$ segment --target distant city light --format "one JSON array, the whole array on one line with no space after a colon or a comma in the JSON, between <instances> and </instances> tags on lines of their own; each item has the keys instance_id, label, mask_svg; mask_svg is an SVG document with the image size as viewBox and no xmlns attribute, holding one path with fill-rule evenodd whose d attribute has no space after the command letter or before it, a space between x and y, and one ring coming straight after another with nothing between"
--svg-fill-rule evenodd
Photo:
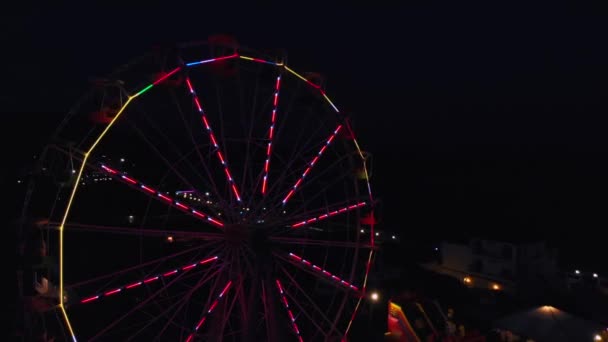
<instances>
[{"instance_id":1,"label":"distant city light","mask_svg":"<svg viewBox=\"0 0 608 342\"><path fill-rule=\"evenodd\" d=\"M396 239L396 236L394 235L391 236L392 239Z\"/></svg>"},{"instance_id":2,"label":"distant city light","mask_svg":"<svg viewBox=\"0 0 608 342\"><path fill-rule=\"evenodd\" d=\"M434 250L437 251L439 250L438 247L435 247Z\"/></svg>"},{"instance_id":3,"label":"distant city light","mask_svg":"<svg viewBox=\"0 0 608 342\"><path fill-rule=\"evenodd\" d=\"M23 182L21 180L17 180L17 183L20 184Z\"/></svg>"},{"instance_id":4,"label":"distant city light","mask_svg":"<svg viewBox=\"0 0 608 342\"><path fill-rule=\"evenodd\" d=\"M500 285L496 283L495 282L492 286L492 290L493 290L497 291L501 289Z\"/></svg>"},{"instance_id":5,"label":"distant city light","mask_svg":"<svg viewBox=\"0 0 608 342\"><path fill-rule=\"evenodd\" d=\"M463 282L466 284L472 284L472 278L467 276L463 278Z\"/></svg>"},{"instance_id":6,"label":"distant city light","mask_svg":"<svg viewBox=\"0 0 608 342\"><path fill-rule=\"evenodd\" d=\"M171 243L174 242L174 237L172 236L167 236L167 242Z\"/></svg>"},{"instance_id":7,"label":"distant city light","mask_svg":"<svg viewBox=\"0 0 608 342\"><path fill-rule=\"evenodd\" d=\"M209 196L211 194L209 192L205 192L205 196Z\"/></svg>"},{"instance_id":8,"label":"distant city light","mask_svg":"<svg viewBox=\"0 0 608 342\"><path fill-rule=\"evenodd\" d=\"M377 232L376 231L375 236L379 236L380 234L381 233Z\"/></svg>"},{"instance_id":9,"label":"distant city light","mask_svg":"<svg viewBox=\"0 0 608 342\"><path fill-rule=\"evenodd\" d=\"M593 273L593 277L596 278L598 278L598 274L597 273Z\"/></svg>"},{"instance_id":10,"label":"distant city light","mask_svg":"<svg viewBox=\"0 0 608 342\"><path fill-rule=\"evenodd\" d=\"M577 269L576 271L575 269L575 274L579 275L580 273L581 272Z\"/></svg>"},{"instance_id":11,"label":"distant city light","mask_svg":"<svg viewBox=\"0 0 608 342\"><path fill-rule=\"evenodd\" d=\"M597 333L594 337L594 340L597 341L602 341L602 337L598 334Z\"/></svg>"},{"instance_id":12,"label":"distant city light","mask_svg":"<svg viewBox=\"0 0 608 342\"><path fill-rule=\"evenodd\" d=\"M124 158L120 158L120 162L125 162L125 159Z\"/></svg>"},{"instance_id":13,"label":"distant city light","mask_svg":"<svg viewBox=\"0 0 608 342\"><path fill-rule=\"evenodd\" d=\"M75 174L77 172L75 171L77 170L73 169L71 170L72 174Z\"/></svg>"},{"instance_id":14,"label":"distant city light","mask_svg":"<svg viewBox=\"0 0 608 342\"><path fill-rule=\"evenodd\" d=\"M365 232L364 229L361 229L360 232L363 233Z\"/></svg>"},{"instance_id":15,"label":"distant city light","mask_svg":"<svg viewBox=\"0 0 608 342\"><path fill-rule=\"evenodd\" d=\"M128 221L129 223L133 223L134 221L134 217L133 215L129 215L128 217Z\"/></svg>"},{"instance_id":16,"label":"distant city light","mask_svg":"<svg viewBox=\"0 0 608 342\"><path fill-rule=\"evenodd\" d=\"M375 302L377 302L379 300L379 296L378 292L375 291L370 294L370 299Z\"/></svg>"}]
</instances>

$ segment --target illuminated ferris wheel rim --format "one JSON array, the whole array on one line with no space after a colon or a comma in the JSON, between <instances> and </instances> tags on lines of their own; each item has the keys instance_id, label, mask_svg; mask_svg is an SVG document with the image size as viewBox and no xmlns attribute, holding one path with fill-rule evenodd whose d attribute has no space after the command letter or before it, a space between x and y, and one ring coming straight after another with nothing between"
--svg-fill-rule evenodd
<instances>
[{"instance_id":1,"label":"illuminated ferris wheel rim","mask_svg":"<svg viewBox=\"0 0 608 342\"><path fill-rule=\"evenodd\" d=\"M236 59L257 63L267 64L279 68L317 90L336 113L341 114L322 88L296 72L283 63L233 53L225 56L185 63L171 70L140 90L129 96L126 101L84 154L81 164L59 227L59 293L64 293L64 240L63 235L72 204L89 157L131 103L146 92L186 69L221 61ZM347 122L338 125L329 136L316 155L308 163L305 170L296 182L288 191L280 202L284 206L298 189L310 171L341 130L348 130L357 152L364 164L363 171L369 197L368 201L360 201L308 218L290 223L290 228L295 229L365 206L371 206L373 202L368 174L365 165L366 158ZM120 181L150 195L167 204L191 216L204 221L220 229L224 229L226 224L219 219L188 206L131 176L114 169L101 163L100 170ZM293 253L280 257L310 272L317 272L349 289L362 294L365 290L373 252L374 241L373 224L370 224L370 248L361 289L330 272ZM237 185L234 181L227 162L223 156L195 90L189 78L185 76L186 84L206 129L212 144L216 149L215 154L223 167L226 178L234 197L238 203L243 202ZM149 283L164 278L168 278L180 272L186 272L195 267L216 261L219 257L215 256L180 268L163 272L148 278L91 296L82 300L83 304ZM272 149L273 133L281 82L281 74L276 78L273 106L270 122L268 141L264 170L263 184L260 190L262 194L266 193ZM290 308L281 282L276 278L276 285L299 340L302 338ZM59 304L67 327L74 341L77 336L71 325L65 304L65 299L62 295ZM344 334L347 335L363 296L360 294ZM210 314L220 298L230 289L233 281L229 281L206 314ZM201 327L208 315L204 315L195 327L195 331ZM190 342L195 335L191 334L186 340Z\"/></svg>"}]
</instances>

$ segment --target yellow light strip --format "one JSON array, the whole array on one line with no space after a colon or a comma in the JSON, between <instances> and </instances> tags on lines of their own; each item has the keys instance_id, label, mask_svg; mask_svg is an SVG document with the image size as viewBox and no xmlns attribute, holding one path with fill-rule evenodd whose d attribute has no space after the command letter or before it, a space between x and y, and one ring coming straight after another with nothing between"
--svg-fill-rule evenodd
<instances>
[{"instance_id":1,"label":"yellow light strip","mask_svg":"<svg viewBox=\"0 0 608 342\"><path fill-rule=\"evenodd\" d=\"M339 110L338 109L329 98L323 91L322 94L324 98L325 98L335 111L339 113Z\"/></svg>"},{"instance_id":2,"label":"yellow light strip","mask_svg":"<svg viewBox=\"0 0 608 342\"><path fill-rule=\"evenodd\" d=\"M72 336L73 340L76 340L75 334L71 326L69 318L65 309L64 296L64 227L68 216L85 167L88 158L90 154L115 122L121 115L132 100L138 96L131 96L121 108L116 115L84 155L79 171L67 204L63 218L59 227L59 305L68 328Z\"/></svg>"},{"instance_id":3,"label":"yellow light strip","mask_svg":"<svg viewBox=\"0 0 608 342\"><path fill-rule=\"evenodd\" d=\"M255 60L251 57L243 56L244 55L239 55L239 58L252 61Z\"/></svg>"},{"instance_id":4,"label":"yellow light strip","mask_svg":"<svg viewBox=\"0 0 608 342\"><path fill-rule=\"evenodd\" d=\"M286 65L283 65L284 68L291 73L302 80L308 83L312 83L307 79L302 76L290 68Z\"/></svg>"}]
</instances>

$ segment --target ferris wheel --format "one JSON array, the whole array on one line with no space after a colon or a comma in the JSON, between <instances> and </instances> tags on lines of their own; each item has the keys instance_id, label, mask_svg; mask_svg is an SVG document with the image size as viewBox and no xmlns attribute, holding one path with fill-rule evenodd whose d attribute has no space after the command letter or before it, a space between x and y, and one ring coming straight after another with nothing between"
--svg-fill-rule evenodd
<instances>
[{"instance_id":1,"label":"ferris wheel","mask_svg":"<svg viewBox=\"0 0 608 342\"><path fill-rule=\"evenodd\" d=\"M348 117L330 100L318 75L295 72L282 59L230 45L204 43L184 45L146 55L123 67L108 78L100 80L62 124L46 153L45 169L62 179L47 222L49 252L57 255L58 271L55 279L59 312L69 337L74 340L129 341L267 340L272 341L346 340L366 290L366 283L374 251L373 199L368 176L368 154L361 149Z\"/></svg>"}]
</instances>

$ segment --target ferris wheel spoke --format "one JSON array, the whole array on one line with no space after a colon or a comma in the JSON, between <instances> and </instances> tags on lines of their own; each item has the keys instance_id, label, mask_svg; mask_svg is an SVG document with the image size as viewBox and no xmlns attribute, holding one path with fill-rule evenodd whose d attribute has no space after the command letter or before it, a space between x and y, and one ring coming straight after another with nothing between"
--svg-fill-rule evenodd
<instances>
[{"instance_id":1,"label":"ferris wheel spoke","mask_svg":"<svg viewBox=\"0 0 608 342\"><path fill-rule=\"evenodd\" d=\"M278 292L279 297L284 307L287 312L288 317L291 323L292 328L297 337L299 342L303 342L300 330L296 322L296 319L292 312L287 299L287 295L279 279L277 277L275 280L276 288Z\"/></svg>"},{"instance_id":2,"label":"ferris wheel spoke","mask_svg":"<svg viewBox=\"0 0 608 342\"><path fill-rule=\"evenodd\" d=\"M214 242L208 242L208 243L199 245L176 253L171 254L158 258L130 267L112 272L112 273L103 275L90 279L69 285L64 288L68 289L73 289L89 284L113 277L114 277L138 270L148 266L161 263L175 258L180 257L188 253L202 249L208 246Z\"/></svg>"},{"instance_id":3,"label":"ferris wheel spoke","mask_svg":"<svg viewBox=\"0 0 608 342\"><path fill-rule=\"evenodd\" d=\"M282 244L292 245L315 246L331 247L348 248L362 248L375 249L376 247L366 243L343 241L323 240L304 238L278 237L271 237L270 240L277 243Z\"/></svg>"},{"instance_id":4,"label":"ferris wheel spoke","mask_svg":"<svg viewBox=\"0 0 608 342\"><path fill-rule=\"evenodd\" d=\"M120 235L129 235L151 237L191 238L208 241L213 240L220 240L224 239L224 235L215 233L210 233L198 232L190 230L167 230L118 226L111 226L86 224L70 222L65 224L64 228L72 232L83 232L104 233ZM59 229L60 222L49 223L48 227L54 229Z\"/></svg>"},{"instance_id":5,"label":"ferris wheel spoke","mask_svg":"<svg viewBox=\"0 0 608 342\"><path fill-rule=\"evenodd\" d=\"M322 182L324 176L328 175L336 166L344 161L344 160L350 156L344 156L334 161L332 164L309 178L307 182L302 187L302 189L313 186L320 187L314 192L308 194L304 199L303 195L298 206L293 209L293 216L301 215L305 211L309 204L314 202L321 197L324 196L342 182L352 176L352 169L347 169L338 175L325 177L325 181L321 187L318 185ZM327 205L328 206L336 206L340 205L340 202ZM346 200L341 203L347 202Z\"/></svg>"},{"instance_id":6,"label":"ferris wheel spoke","mask_svg":"<svg viewBox=\"0 0 608 342\"><path fill-rule=\"evenodd\" d=\"M287 278L292 285L296 288L298 292L307 302L322 319L324 322L330 326L332 325L332 321L328 318L324 311L319 308L317 304L307 293L299 284L287 270L281 265L280 268ZM325 329L321 328L318 324L317 320L310 313L306 313L307 318L325 335ZM307 312L304 307L298 303L293 293L286 292L290 298L303 312Z\"/></svg>"},{"instance_id":7,"label":"ferris wheel spoke","mask_svg":"<svg viewBox=\"0 0 608 342\"><path fill-rule=\"evenodd\" d=\"M222 290L210 306L204 310L198 322L194 327L192 331L185 341L187 342L191 342L198 331L202 326L210 314L212 313L219 303L221 299L227 292L231 288L232 282L230 279L227 284L224 286Z\"/></svg>"},{"instance_id":8,"label":"ferris wheel spoke","mask_svg":"<svg viewBox=\"0 0 608 342\"><path fill-rule=\"evenodd\" d=\"M176 200L151 187L144 184L132 177L111 168L103 164L102 163L101 169L117 180L155 199L181 211L197 219L211 224L217 227L223 227L224 225L221 221L191 207L179 202Z\"/></svg>"},{"instance_id":9,"label":"ferris wheel spoke","mask_svg":"<svg viewBox=\"0 0 608 342\"><path fill-rule=\"evenodd\" d=\"M128 290L136 289L144 285L163 280L171 279L177 275L180 276L197 267L203 265L208 264L218 259L218 256L204 259L163 272L154 274L148 277L143 278L133 282L104 291L92 296L88 296L79 302L81 304L91 303L99 299L108 297L120 293L128 292Z\"/></svg>"},{"instance_id":10,"label":"ferris wheel spoke","mask_svg":"<svg viewBox=\"0 0 608 342\"><path fill-rule=\"evenodd\" d=\"M291 224L291 228L296 228L304 226L313 223L341 214L360 208L367 204L364 202L361 202L354 204L342 207L342 208L334 210L327 210L327 212L323 214L299 221L299 222Z\"/></svg>"},{"instance_id":11,"label":"ferris wheel spoke","mask_svg":"<svg viewBox=\"0 0 608 342\"><path fill-rule=\"evenodd\" d=\"M276 119L278 106L279 96L281 81L281 74L276 79L275 86L275 90L273 96L273 108L271 114L270 126L268 132L268 141L266 149L266 157L263 168L264 172L263 174L262 185L261 191L262 195L266 195L268 180L270 164L271 154L273 148L272 144L274 135Z\"/></svg>"},{"instance_id":12,"label":"ferris wheel spoke","mask_svg":"<svg viewBox=\"0 0 608 342\"><path fill-rule=\"evenodd\" d=\"M359 288L343 279L299 256L295 254L290 252L288 258L286 258L281 255L276 254L282 259L287 261L291 264L304 270L308 273L331 284L332 284L341 289L353 291L357 295L361 295Z\"/></svg>"},{"instance_id":13,"label":"ferris wheel spoke","mask_svg":"<svg viewBox=\"0 0 608 342\"><path fill-rule=\"evenodd\" d=\"M102 336L106 333L113 328L123 320L131 315L135 312L139 310L162 293L166 292L166 289L182 280L189 272L182 272L172 279L164 286L154 292L149 296L134 307L129 310L125 313L113 321L104 328L96 333L93 337L90 338L90 342Z\"/></svg>"},{"instance_id":14,"label":"ferris wheel spoke","mask_svg":"<svg viewBox=\"0 0 608 342\"><path fill-rule=\"evenodd\" d=\"M274 206L281 207L283 197L285 194L281 192L286 184L288 177L296 177L300 176L295 165L301 159L291 157L284 161L281 167L282 170L273 183L270 183L268 193L274 196L268 196L261 202L261 206ZM313 145L319 143L314 139L323 133L324 126L320 125L311 132L304 130L299 130L296 140L289 152L286 156L302 156L309 153L315 153ZM274 139L278 143L285 130L291 114L295 99L292 97L285 109L281 112L284 114L280 117L284 118L279 124ZM274 154L275 158L279 158L280 154Z\"/></svg>"},{"instance_id":15,"label":"ferris wheel spoke","mask_svg":"<svg viewBox=\"0 0 608 342\"><path fill-rule=\"evenodd\" d=\"M339 124L330 136L325 142L317 154L312 159L307 165L305 170L300 177L292 187L287 193L287 194L283 199L281 204L286 205L288 201L293 195L298 188L312 169L319 159L323 154L327 148L335 138L338 133L341 129L343 125Z\"/></svg>"},{"instance_id":16,"label":"ferris wheel spoke","mask_svg":"<svg viewBox=\"0 0 608 342\"><path fill-rule=\"evenodd\" d=\"M180 311L190 300L193 294L210 280L221 272L223 268L216 268L211 274L212 268L207 269L197 282L185 295L180 295L181 299L176 300L173 304L170 305L159 314L154 314L146 324L141 329L137 331L126 340L129 341L142 332L148 327L161 318L166 318L166 322L161 330L157 333L157 338L159 340L170 324L176 325L174 322L175 317ZM186 330L187 328L180 325L176 326L181 330ZM170 316L166 315L173 310L173 314Z\"/></svg>"},{"instance_id":17,"label":"ferris wheel spoke","mask_svg":"<svg viewBox=\"0 0 608 342\"><path fill-rule=\"evenodd\" d=\"M202 155L195 140L191 127L187 122L183 111L180 105L178 100L176 98L175 93L172 92L172 96L182 120L181 120L184 125L185 130L187 131L193 146L195 146L196 153L202 166L204 169L208 179L211 184L211 187L221 204L226 202L222 195L217 186L209 168Z\"/></svg>"},{"instance_id":18,"label":"ferris wheel spoke","mask_svg":"<svg viewBox=\"0 0 608 342\"><path fill-rule=\"evenodd\" d=\"M209 123L209 121L202 107L198 96L196 93L191 81L189 77L186 77L186 82L188 89L192 96L195 104L198 111L201 115L201 119L206 130L209 136L209 138L215 150L215 153L223 168L226 178L237 201L241 203L241 198L236 183L233 178L227 163L226 158L222 153L216 137Z\"/></svg>"},{"instance_id":19,"label":"ferris wheel spoke","mask_svg":"<svg viewBox=\"0 0 608 342\"><path fill-rule=\"evenodd\" d=\"M225 330L226 326L229 322L232 311L237 301L237 296L235 292L235 295L233 295L232 299L228 307L228 310L225 310L224 315L222 319L221 324L219 327L220 334L223 334L224 330Z\"/></svg>"}]
</instances>

